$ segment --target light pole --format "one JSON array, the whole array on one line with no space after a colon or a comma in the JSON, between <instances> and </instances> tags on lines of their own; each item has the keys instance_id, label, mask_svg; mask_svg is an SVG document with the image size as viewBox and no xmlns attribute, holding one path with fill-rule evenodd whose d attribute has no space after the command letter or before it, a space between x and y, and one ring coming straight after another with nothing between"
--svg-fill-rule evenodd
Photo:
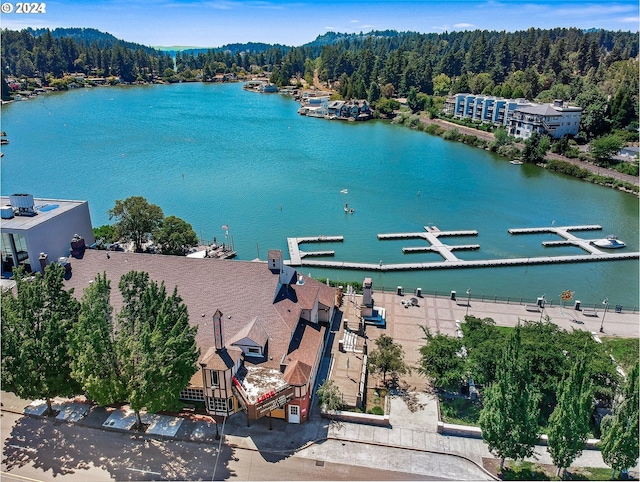
<instances>
[{"instance_id":1,"label":"light pole","mask_svg":"<svg viewBox=\"0 0 640 482\"><path fill-rule=\"evenodd\" d=\"M467 296L466 317L468 314L470 303L470 294L471 292L469 287L466 292Z\"/></svg>"},{"instance_id":2,"label":"light pole","mask_svg":"<svg viewBox=\"0 0 640 482\"><path fill-rule=\"evenodd\" d=\"M609 304L608 305L608 300L606 297L601 304L605 305L605 309L603 315L601 323L601 326L599 331L602 333L604 333L603 325Z\"/></svg>"}]
</instances>

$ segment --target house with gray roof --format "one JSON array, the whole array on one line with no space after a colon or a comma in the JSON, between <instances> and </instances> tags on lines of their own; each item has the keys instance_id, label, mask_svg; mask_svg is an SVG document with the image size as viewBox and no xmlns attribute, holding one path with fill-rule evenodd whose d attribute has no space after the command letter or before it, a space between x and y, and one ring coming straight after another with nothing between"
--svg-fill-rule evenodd
<instances>
[{"instance_id":1,"label":"house with gray roof","mask_svg":"<svg viewBox=\"0 0 640 482\"><path fill-rule=\"evenodd\" d=\"M304 423L308 418L313 397L312 393L324 346L325 334L336 309L335 289L299 273L284 263L281 250L269 250L267 262L207 259L124 252L106 252L89 249L81 259L72 259L73 268L71 277L66 282L66 288L74 288L74 294L78 298L98 273L105 272L112 286L117 286L120 277L132 270L147 272L153 281L163 282L170 291L175 287L187 307L191 324L198 327L196 341L200 352L197 371L180 395L182 400L202 402L211 415L230 416L241 411L246 412L249 421L268 416L284 419L291 423ZM111 292L111 302L116 312L121 309L123 301L118 289Z\"/></svg>"},{"instance_id":2,"label":"house with gray roof","mask_svg":"<svg viewBox=\"0 0 640 482\"><path fill-rule=\"evenodd\" d=\"M524 106L520 106L514 109L507 123L508 134L518 138L527 139L535 132L542 134L548 135L553 139L559 139L568 136L576 136L579 130L582 108L565 105L562 100L557 100L552 104L535 104Z\"/></svg>"}]
</instances>

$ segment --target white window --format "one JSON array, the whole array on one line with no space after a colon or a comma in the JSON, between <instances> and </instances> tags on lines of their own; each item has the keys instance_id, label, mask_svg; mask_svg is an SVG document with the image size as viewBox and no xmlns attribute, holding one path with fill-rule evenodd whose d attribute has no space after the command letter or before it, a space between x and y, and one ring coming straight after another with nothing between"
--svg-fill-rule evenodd
<instances>
[{"instance_id":1,"label":"white window","mask_svg":"<svg viewBox=\"0 0 640 482\"><path fill-rule=\"evenodd\" d=\"M217 371L211 371L211 386L214 387L218 387L219 385L219 375Z\"/></svg>"},{"instance_id":2,"label":"white window","mask_svg":"<svg viewBox=\"0 0 640 482\"><path fill-rule=\"evenodd\" d=\"M202 389L186 388L180 394L180 399L185 400L200 401L204 401L204 392Z\"/></svg>"},{"instance_id":3,"label":"white window","mask_svg":"<svg viewBox=\"0 0 640 482\"><path fill-rule=\"evenodd\" d=\"M217 413L220 412L224 413L228 413L233 411L233 398L209 398L208 400L209 410Z\"/></svg>"},{"instance_id":4,"label":"white window","mask_svg":"<svg viewBox=\"0 0 640 482\"><path fill-rule=\"evenodd\" d=\"M251 356L262 356L262 348L260 347L247 347L247 350L246 355Z\"/></svg>"}]
</instances>

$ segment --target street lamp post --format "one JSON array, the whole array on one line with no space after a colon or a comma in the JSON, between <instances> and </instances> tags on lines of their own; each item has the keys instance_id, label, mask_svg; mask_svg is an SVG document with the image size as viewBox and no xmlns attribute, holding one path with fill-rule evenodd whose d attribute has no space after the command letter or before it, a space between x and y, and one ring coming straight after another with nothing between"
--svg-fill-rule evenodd
<instances>
[{"instance_id":1,"label":"street lamp post","mask_svg":"<svg viewBox=\"0 0 640 482\"><path fill-rule=\"evenodd\" d=\"M605 305L605 308L602 319L600 328L599 332L604 333L604 331L603 327L605 318L609 304L608 305L608 300L606 297L601 304Z\"/></svg>"},{"instance_id":2,"label":"street lamp post","mask_svg":"<svg viewBox=\"0 0 640 482\"><path fill-rule=\"evenodd\" d=\"M467 296L466 317L468 314L470 303L470 294L471 292L469 287L466 292Z\"/></svg>"}]
</instances>

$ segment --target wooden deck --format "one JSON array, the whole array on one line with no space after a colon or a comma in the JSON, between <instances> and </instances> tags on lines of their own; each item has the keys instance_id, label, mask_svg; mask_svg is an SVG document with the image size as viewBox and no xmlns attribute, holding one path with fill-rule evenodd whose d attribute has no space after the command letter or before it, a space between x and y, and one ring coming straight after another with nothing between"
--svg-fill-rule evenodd
<instances>
[{"instance_id":1,"label":"wooden deck","mask_svg":"<svg viewBox=\"0 0 640 482\"><path fill-rule=\"evenodd\" d=\"M435 262L418 262L393 264L354 262L322 259L310 260L304 258L315 256L333 256L335 251L301 251L298 244L316 242L340 242L344 240L343 236L321 236L287 238L290 260L284 262L292 266L311 266L336 269L379 271L423 270L528 265L586 262L598 262L619 260L640 259L640 252L620 252L612 253L604 252L591 244L593 240L578 238L569 232L573 231L602 230L600 225L581 225L577 226L522 228L508 229L509 234L553 233L561 236L564 240L544 241L543 246L561 246L571 245L579 247L589 254L579 255L549 256L477 260L460 260L451 251L460 250L480 249L479 244L458 245L444 245L438 237L449 236L475 236L479 233L474 230L450 231L441 231L434 227L425 226L425 232L392 233L378 234L378 240L407 239L423 239L431 245L422 247L402 247L404 253L429 252L436 252L443 257L443 261Z\"/></svg>"}]
</instances>

